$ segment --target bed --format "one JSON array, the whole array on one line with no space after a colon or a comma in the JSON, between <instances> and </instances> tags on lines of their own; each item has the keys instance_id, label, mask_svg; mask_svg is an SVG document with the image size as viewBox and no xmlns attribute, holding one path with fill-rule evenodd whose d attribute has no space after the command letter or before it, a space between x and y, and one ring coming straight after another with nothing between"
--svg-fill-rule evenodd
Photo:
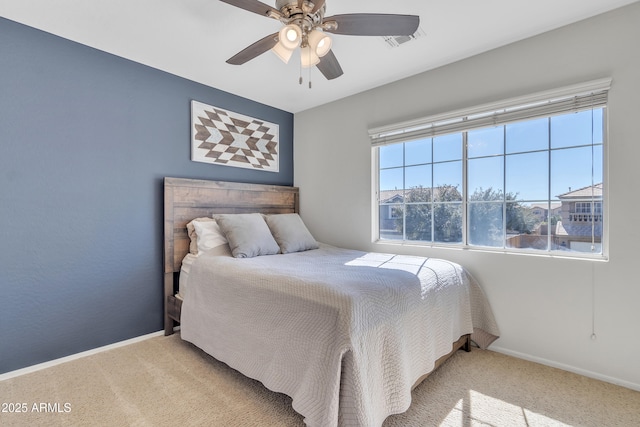
<instances>
[{"instance_id":1,"label":"bed","mask_svg":"<svg viewBox=\"0 0 640 427\"><path fill-rule=\"evenodd\" d=\"M165 334L171 334L179 321L181 337L247 376L258 380L271 390L291 396L293 408L303 416L307 426L380 426L388 415L405 411L411 403L411 390L456 351L469 348L471 341L483 349L497 339L499 332L486 298L476 281L459 265L440 259L354 251L319 243L297 250L288 244L276 226L279 220L299 218L299 193L296 187L165 178L164 235ZM187 226L194 219L215 216L233 244L231 223L238 218L267 222L283 253L271 253L259 256L237 257L237 244L226 251L201 251L195 258Z\"/></svg>"}]
</instances>

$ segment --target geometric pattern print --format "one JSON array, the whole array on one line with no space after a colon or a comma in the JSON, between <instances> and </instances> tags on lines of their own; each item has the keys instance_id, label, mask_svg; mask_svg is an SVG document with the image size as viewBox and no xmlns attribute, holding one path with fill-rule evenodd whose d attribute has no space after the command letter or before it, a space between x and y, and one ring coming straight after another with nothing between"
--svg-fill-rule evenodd
<instances>
[{"instance_id":1,"label":"geometric pattern print","mask_svg":"<svg viewBox=\"0 0 640 427\"><path fill-rule=\"evenodd\" d=\"M279 128L277 124L267 122L198 102L192 100L192 160L207 163L277 172L279 168Z\"/></svg>"}]
</instances>

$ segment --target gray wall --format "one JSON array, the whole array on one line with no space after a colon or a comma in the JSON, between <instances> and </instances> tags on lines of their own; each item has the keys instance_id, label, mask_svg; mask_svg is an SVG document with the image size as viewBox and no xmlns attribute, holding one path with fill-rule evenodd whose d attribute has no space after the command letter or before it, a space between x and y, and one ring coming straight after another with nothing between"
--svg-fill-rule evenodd
<instances>
[{"instance_id":1,"label":"gray wall","mask_svg":"<svg viewBox=\"0 0 640 427\"><path fill-rule=\"evenodd\" d=\"M400 81L295 115L295 184L301 188L301 209L305 214L305 222L316 238L330 244L384 252L396 252L447 258L465 265L481 283L490 300L501 330L501 337L491 349L580 373L640 390L640 340L632 339L640 322L640 287L638 277L638 250L640 235L637 218L640 206L636 183L640 181L638 130L638 100L640 96L640 2L629 6ZM543 256L525 256L477 250L462 250L373 243L371 218L375 203L372 190L372 152L367 130L374 127L584 82L605 77L613 78L609 96L606 189L610 262L598 262ZM336 129L331 139L317 132L318 128ZM592 324L598 339L591 340Z\"/></svg>"},{"instance_id":2,"label":"gray wall","mask_svg":"<svg viewBox=\"0 0 640 427\"><path fill-rule=\"evenodd\" d=\"M0 373L14 370L156 331L163 328L162 253L162 178L168 176L288 185L293 183L293 114L279 110L202 85L0 18ZM190 101L194 99L280 125L280 173L264 172L190 162Z\"/></svg>"}]
</instances>

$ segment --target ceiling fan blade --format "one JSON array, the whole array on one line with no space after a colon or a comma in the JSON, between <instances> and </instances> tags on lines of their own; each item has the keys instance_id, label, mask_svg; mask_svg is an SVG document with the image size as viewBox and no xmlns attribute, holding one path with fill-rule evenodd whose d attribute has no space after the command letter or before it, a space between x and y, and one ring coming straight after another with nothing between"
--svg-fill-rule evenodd
<instances>
[{"instance_id":1,"label":"ceiling fan blade","mask_svg":"<svg viewBox=\"0 0 640 427\"><path fill-rule=\"evenodd\" d=\"M335 79L343 74L343 71L338 61L331 49L324 57L320 58L320 62L316 66L323 75L329 80Z\"/></svg>"},{"instance_id":2,"label":"ceiling fan blade","mask_svg":"<svg viewBox=\"0 0 640 427\"><path fill-rule=\"evenodd\" d=\"M244 49L226 61L228 63L234 65L241 65L273 48L278 43L278 32L267 36Z\"/></svg>"},{"instance_id":3,"label":"ceiling fan blade","mask_svg":"<svg viewBox=\"0 0 640 427\"><path fill-rule=\"evenodd\" d=\"M323 7L324 3L325 5L325 0L316 0L318 1L314 1L314 6L310 13L313 14Z\"/></svg>"},{"instance_id":4,"label":"ceiling fan blade","mask_svg":"<svg viewBox=\"0 0 640 427\"><path fill-rule=\"evenodd\" d=\"M419 16L411 15L375 14L343 14L325 18L323 22L323 27L325 31L337 34L367 36L399 36L404 35L408 36L412 35L417 31L420 20ZM337 23L337 28L332 30L331 26L332 22Z\"/></svg>"},{"instance_id":5,"label":"ceiling fan blade","mask_svg":"<svg viewBox=\"0 0 640 427\"><path fill-rule=\"evenodd\" d=\"M277 16L278 18L282 17L282 13L276 9L257 0L220 0L220 1L254 13L268 17L273 17Z\"/></svg>"}]
</instances>

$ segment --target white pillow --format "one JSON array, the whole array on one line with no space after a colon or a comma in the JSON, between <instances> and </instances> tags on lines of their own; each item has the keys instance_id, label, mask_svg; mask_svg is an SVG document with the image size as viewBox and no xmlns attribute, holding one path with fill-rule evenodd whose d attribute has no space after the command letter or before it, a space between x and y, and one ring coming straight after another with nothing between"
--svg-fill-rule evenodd
<instances>
[{"instance_id":1,"label":"white pillow","mask_svg":"<svg viewBox=\"0 0 640 427\"><path fill-rule=\"evenodd\" d=\"M228 241L233 256L237 258L248 258L263 255L270 255L279 253L280 249L261 214L255 213L250 214L221 214L214 217Z\"/></svg>"},{"instance_id":2,"label":"white pillow","mask_svg":"<svg viewBox=\"0 0 640 427\"><path fill-rule=\"evenodd\" d=\"M199 217L201 218L196 218L188 223L187 222L186 228L187 226L188 235L190 239L190 244L189 253L194 255L198 255L197 240L197 236L194 225L193 226L194 221L213 221L213 218L209 217Z\"/></svg>"},{"instance_id":3,"label":"white pillow","mask_svg":"<svg viewBox=\"0 0 640 427\"><path fill-rule=\"evenodd\" d=\"M265 216L265 220L272 234L279 246L283 254L303 251L320 248L317 242L308 230L301 218L296 212L291 214L277 214Z\"/></svg>"},{"instance_id":4,"label":"white pillow","mask_svg":"<svg viewBox=\"0 0 640 427\"><path fill-rule=\"evenodd\" d=\"M201 220L193 220L192 223L194 227L197 238L197 246L198 254L228 243L227 241L218 224L215 220L199 221Z\"/></svg>"}]
</instances>

